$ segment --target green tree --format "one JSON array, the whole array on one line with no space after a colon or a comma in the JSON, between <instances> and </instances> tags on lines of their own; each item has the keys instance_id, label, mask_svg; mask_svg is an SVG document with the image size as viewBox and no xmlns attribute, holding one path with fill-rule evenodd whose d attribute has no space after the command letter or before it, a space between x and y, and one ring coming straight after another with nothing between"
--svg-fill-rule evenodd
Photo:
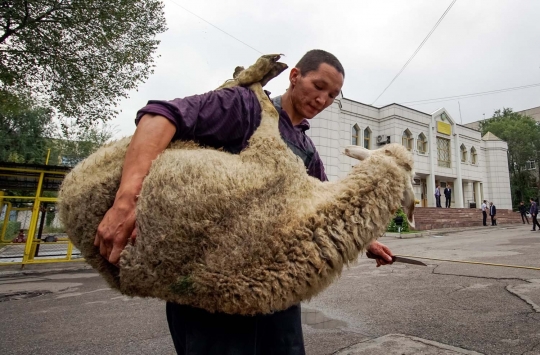
<instances>
[{"instance_id":1,"label":"green tree","mask_svg":"<svg viewBox=\"0 0 540 355\"><path fill-rule=\"evenodd\" d=\"M508 146L508 160L513 201L514 206L518 205L521 200L527 201L529 197L538 194L538 187L532 182L536 180L532 174L532 170L526 170L526 162L538 160L540 149L540 126L533 118L513 112L511 108L502 108L504 109L495 111L493 117L480 123L480 129L483 135L489 132L494 134L501 139L507 142Z\"/></svg>"},{"instance_id":2,"label":"green tree","mask_svg":"<svg viewBox=\"0 0 540 355\"><path fill-rule=\"evenodd\" d=\"M45 97L48 105L64 116L74 118L77 125L88 127L99 119L106 121L117 114L116 106L121 98L127 97L128 91L135 88L153 72L154 62L153 55L159 43L154 37L166 30L162 1L156 0L17 0L0 1L0 88L16 93L29 90L37 97Z\"/></svg>"},{"instance_id":3,"label":"green tree","mask_svg":"<svg viewBox=\"0 0 540 355\"><path fill-rule=\"evenodd\" d=\"M95 124L88 127L80 127L73 121L65 121L64 130L60 129L54 118L52 109L41 107L34 99L26 97L19 97L5 91L0 91L0 161L9 162L45 164L47 156L50 152L50 165L67 165L72 166L85 158L106 142L111 139L115 132L113 128L105 124Z\"/></svg>"},{"instance_id":4,"label":"green tree","mask_svg":"<svg viewBox=\"0 0 540 355\"><path fill-rule=\"evenodd\" d=\"M74 123L63 130L60 140L55 138L54 143L55 156L57 160L57 164L73 166L87 157L112 138L115 132L114 128L106 124L96 124L89 127L81 128Z\"/></svg>"},{"instance_id":5,"label":"green tree","mask_svg":"<svg viewBox=\"0 0 540 355\"><path fill-rule=\"evenodd\" d=\"M55 131L55 126L53 122L53 113L51 109L42 107L33 100L27 97L18 97L6 91L0 90L0 161L26 163L44 163L47 155L47 151L49 147L46 138L51 137Z\"/></svg>"}]
</instances>

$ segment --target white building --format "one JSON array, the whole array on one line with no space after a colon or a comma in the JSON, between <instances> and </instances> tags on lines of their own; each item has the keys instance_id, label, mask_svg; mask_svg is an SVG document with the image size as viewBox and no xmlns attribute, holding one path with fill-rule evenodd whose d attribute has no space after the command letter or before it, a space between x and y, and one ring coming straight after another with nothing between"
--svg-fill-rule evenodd
<instances>
[{"instance_id":1,"label":"white building","mask_svg":"<svg viewBox=\"0 0 540 355\"><path fill-rule=\"evenodd\" d=\"M434 191L436 184L441 184L441 192L448 183L453 187L452 207L469 207L472 202L479 208L483 199L494 202L499 209L512 209L507 156L507 144L489 132L482 138L479 131L457 124L447 111L443 108L429 114L396 104L393 104L379 108L350 100L340 95L333 104L310 121L311 127L307 132L314 142L325 165L326 172L330 180L335 180L347 174L356 161L342 154L343 148L348 145L355 144L371 149L377 149L388 142L404 144L414 156L417 179L415 187L416 196L422 207L435 207Z\"/></svg>"}]
</instances>

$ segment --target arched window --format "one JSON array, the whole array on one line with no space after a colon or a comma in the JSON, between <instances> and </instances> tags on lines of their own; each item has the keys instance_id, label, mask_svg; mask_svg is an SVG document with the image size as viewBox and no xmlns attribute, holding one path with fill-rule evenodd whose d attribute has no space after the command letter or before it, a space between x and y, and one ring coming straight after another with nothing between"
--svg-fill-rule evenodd
<instances>
[{"instance_id":1,"label":"arched window","mask_svg":"<svg viewBox=\"0 0 540 355\"><path fill-rule=\"evenodd\" d=\"M467 160L467 149L463 143L460 147L461 153L461 162L466 162Z\"/></svg>"},{"instance_id":2,"label":"arched window","mask_svg":"<svg viewBox=\"0 0 540 355\"><path fill-rule=\"evenodd\" d=\"M425 154L427 151L427 140L426 136L422 133L418 136L417 141L417 149L419 153L421 153Z\"/></svg>"},{"instance_id":3,"label":"arched window","mask_svg":"<svg viewBox=\"0 0 540 355\"><path fill-rule=\"evenodd\" d=\"M471 149L470 155L471 153L471 164L475 164L474 165L478 163L477 154L476 150L473 146Z\"/></svg>"},{"instance_id":4,"label":"arched window","mask_svg":"<svg viewBox=\"0 0 540 355\"><path fill-rule=\"evenodd\" d=\"M364 148L369 149L371 148L371 131L369 128L365 128L367 129L364 129Z\"/></svg>"},{"instance_id":5,"label":"arched window","mask_svg":"<svg viewBox=\"0 0 540 355\"><path fill-rule=\"evenodd\" d=\"M414 137L413 139L412 137L412 133L407 129L403 132L402 139L402 143L408 150L412 150Z\"/></svg>"},{"instance_id":6,"label":"arched window","mask_svg":"<svg viewBox=\"0 0 540 355\"><path fill-rule=\"evenodd\" d=\"M360 143L360 128L355 124L352 128L351 132L352 136L351 143L353 145L359 145Z\"/></svg>"}]
</instances>

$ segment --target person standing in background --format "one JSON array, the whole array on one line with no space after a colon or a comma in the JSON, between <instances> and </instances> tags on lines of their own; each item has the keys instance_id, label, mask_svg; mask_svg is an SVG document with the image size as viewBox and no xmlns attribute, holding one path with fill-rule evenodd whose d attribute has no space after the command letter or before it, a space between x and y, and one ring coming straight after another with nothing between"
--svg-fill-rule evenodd
<instances>
[{"instance_id":1,"label":"person standing in background","mask_svg":"<svg viewBox=\"0 0 540 355\"><path fill-rule=\"evenodd\" d=\"M538 211L538 207L534 199L532 198L530 198L530 203L531 201L530 207L530 211L529 211L532 217L532 219L533 229L530 231L535 231L536 229L536 225L538 225L540 231L540 225L537 219Z\"/></svg>"},{"instance_id":2,"label":"person standing in background","mask_svg":"<svg viewBox=\"0 0 540 355\"><path fill-rule=\"evenodd\" d=\"M451 204L451 194L452 192L451 185L447 185L445 189L444 188L445 202L445 206L446 208L450 208Z\"/></svg>"},{"instance_id":3,"label":"person standing in background","mask_svg":"<svg viewBox=\"0 0 540 355\"><path fill-rule=\"evenodd\" d=\"M519 207L519 212L520 212L523 223L524 225L526 220L528 225L529 223L528 218L526 214L526 208L523 201L521 201Z\"/></svg>"},{"instance_id":4,"label":"person standing in background","mask_svg":"<svg viewBox=\"0 0 540 355\"><path fill-rule=\"evenodd\" d=\"M435 190L435 193L434 193L436 200L436 207L441 208L441 196L440 185L438 184Z\"/></svg>"},{"instance_id":5,"label":"person standing in background","mask_svg":"<svg viewBox=\"0 0 540 355\"><path fill-rule=\"evenodd\" d=\"M487 207L486 200L483 200L483 202L481 206L481 208L483 216L483 226L487 226Z\"/></svg>"},{"instance_id":6,"label":"person standing in background","mask_svg":"<svg viewBox=\"0 0 540 355\"><path fill-rule=\"evenodd\" d=\"M491 226L495 226L497 225L496 218L496 206L492 203L494 202L490 202L490 209L489 209L491 220Z\"/></svg>"}]
</instances>

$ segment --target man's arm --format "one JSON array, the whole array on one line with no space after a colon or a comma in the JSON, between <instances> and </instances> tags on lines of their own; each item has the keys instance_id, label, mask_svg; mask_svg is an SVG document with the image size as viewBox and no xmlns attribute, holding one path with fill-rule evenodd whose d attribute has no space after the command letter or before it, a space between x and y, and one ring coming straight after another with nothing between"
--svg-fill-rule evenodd
<instances>
[{"instance_id":1,"label":"man's arm","mask_svg":"<svg viewBox=\"0 0 540 355\"><path fill-rule=\"evenodd\" d=\"M135 206L144 179L149 172L152 161L165 149L172 139L194 140L203 145L218 148L228 145L241 146L249 138L260 122L260 105L252 91L246 88L230 88L170 101L152 101L138 112L136 122L137 128L128 149L124 163L120 186L113 205L99 225L94 244L100 248L100 254L114 264L119 261L120 255L130 237L135 238Z\"/></svg>"},{"instance_id":2,"label":"man's arm","mask_svg":"<svg viewBox=\"0 0 540 355\"><path fill-rule=\"evenodd\" d=\"M177 128L165 117L146 114L140 120L127 151L123 167L121 182L113 205L105 215L97 230L94 245L100 248L100 254L114 264L118 263L120 256L130 237L135 239L135 210L137 198L141 190L143 181L149 171L152 162L167 146L175 134Z\"/></svg>"}]
</instances>

